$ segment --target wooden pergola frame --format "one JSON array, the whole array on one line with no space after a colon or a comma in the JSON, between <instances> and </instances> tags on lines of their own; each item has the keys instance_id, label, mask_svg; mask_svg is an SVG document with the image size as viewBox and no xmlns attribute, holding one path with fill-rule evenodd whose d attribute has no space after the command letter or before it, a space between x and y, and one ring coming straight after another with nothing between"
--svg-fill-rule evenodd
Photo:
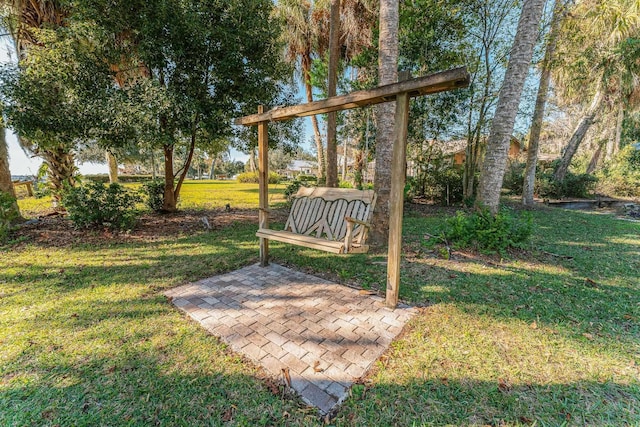
<instances>
[{"instance_id":1,"label":"wooden pergola frame","mask_svg":"<svg viewBox=\"0 0 640 427\"><path fill-rule=\"evenodd\" d=\"M268 136L267 127L269 122L288 120L293 118L363 107L386 102L396 101L390 201L389 236L387 274L386 305L394 309L397 305L399 292L403 214L406 150L410 98L452 90L468 86L470 80L466 68L462 67L418 78L400 81L396 83L323 100L299 105L273 109L265 112L263 106L258 106L258 113L236 119L234 124L249 126L258 125L259 165L259 228L268 228L269 222L268 199ZM268 239L260 238L260 261L262 266L268 265L269 255Z\"/></svg>"}]
</instances>

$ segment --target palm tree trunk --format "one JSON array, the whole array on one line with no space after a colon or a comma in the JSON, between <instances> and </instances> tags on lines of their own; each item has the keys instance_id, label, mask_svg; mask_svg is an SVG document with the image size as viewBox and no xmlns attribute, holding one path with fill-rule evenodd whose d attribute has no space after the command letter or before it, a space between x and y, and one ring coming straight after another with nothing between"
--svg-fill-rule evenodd
<instances>
[{"instance_id":1,"label":"palm tree trunk","mask_svg":"<svg viewBox=\"0 0 640 427\"><path fill-rule=\"evenodd\" d=\"M338 65L340 50L340 0L332 0L330 10L330 32L329 49L328 82L328 97L336 96L338 75ZM326 183L327 187L337 187L338 183L337 170L337 112L329 112L327 119L327 159L326 166L327 178Z\"/></svg>"},{"instance_id":2,"label":"palm tree trunk","mask_svg":"<svg viewBox=\"0 0 640 427\"><path fill-rule=\"evenodd\" d=\"M326 175L324 152L324 147L317 118L314 114L311 118L317 152L318 168L318 172L317 176L320 181L325 181ZM311 75L310 77L312 59L311 59L310 54L303 58L302 63L302 67L303 71L306 97L309 103L313 102L313 92L311 82Z\"/></svg>"},{"instance_id":3,"label":"palm tree trunk","mask_svg":"<svg viewBox=\"0 0 640 427\"><path fill-rule=\"evenodd\" d=\"M500 193L505 172L510 142L523 88L529 69L538 33L538 28L544 5L544 0L525 0L520 18L505 77L499 96L495 114L487 144L486 154L483 162L478 192L478 204L486 206L494 215L498 210Z\"/></svg>"},{"instance_id":4,"label":"palm tree trunk","mask_svg":"<svg viewBox=\"0 0 640 427\"><path fill-rule=\"evenodd\" d=\"M54 148L42 150L41 154L48 167L48 174L49 184L52 190L53 202L54 207L58 207L65 187L73 187L75 184L75 174L76 170L73 153L66 147L61 145Z\"/></svg>"},{"instance_id":5,"label":"palm tree trunk","mask_svg":"<svg viewBox=\"0 0 640 427\"><path fill-rule=\"evenodd\" d=\"M558 181L563 181L573 158L580 144L594 121L595 116L600 106L603 95L601 88L599 87L594 97L590 106L580 120L573 133L564 151L560 164L554 174L554 178Z\"/></svg>"},{"instance_id":6,"label":"palm tree trunk","mask_svg":"<svg viewBox=\"0 0 640 427\"><path fill-rule=\"evenodd\" d=\"M551 62L554 58L556 45L557 35L563 15L559 9L561 5L561 0L556 0L551 27L543 61L539 87L538 89L530 134L527 156L523 187L522 204L530 207L534 205L534 194L535 178L539 148L539 143L542 126L542 122L544 117L551 73Z\"/></svg>"},{"instance_id":7,"label":"palm tree trunk","mask_svg":"<svg viewBox=\"0 0 640 427\"><path fill-rule=\"evenodd\" d=\"M8 149L5 135L6 135L4 127L0 127L0 192L6 193L14 198L16 197L14 189L9 166ZM13 203L13 208L16 214L20 217L20 212L17 203Z\"/></svg>"},{"instance_id":8,"label":"palm tree trunk","mask_svg":"<svg viewBox=\"0 0 640 427\"><path fill-rule=\"evenodd\" d=\"M371 236L371 243L377 246L384 246L388 240L389 218L390 209L389 204L391 185L391 166L393 150L393 136L395 107L395 102L389 102L378 105L376 109L376 159L374 181L374 185L377 195L377 203L372 223ZM399 19L399 0L380 0L379 31L379 61L378 65L379 79L379 85L394 83L398 80L398 41Z\"/></svg>"}]
</instances>

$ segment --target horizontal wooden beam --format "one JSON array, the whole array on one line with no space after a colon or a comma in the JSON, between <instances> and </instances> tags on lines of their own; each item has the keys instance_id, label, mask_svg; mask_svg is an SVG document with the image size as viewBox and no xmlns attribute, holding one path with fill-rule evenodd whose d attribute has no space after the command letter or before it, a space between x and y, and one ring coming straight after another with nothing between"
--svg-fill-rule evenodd
<instances>
[{"instance_id":1,"label":"horizontal wooden beam","mask_svg":"<svg viewBox=\"0 0 640 427\"><path fill-rule=\"evenodd\" d=\"M237 125L255 125L262 122L287 120L293 118L344 110L378 104L395 100L398 94L408 93L410 97L414 97L446 91L469 86L469 75L465 67L454 69L430 75L383 86L368 90L364 90L309 103L285 107L278 107L261 114L256 114L238 118L233 122Z\"/></svg>"}]
</instances>

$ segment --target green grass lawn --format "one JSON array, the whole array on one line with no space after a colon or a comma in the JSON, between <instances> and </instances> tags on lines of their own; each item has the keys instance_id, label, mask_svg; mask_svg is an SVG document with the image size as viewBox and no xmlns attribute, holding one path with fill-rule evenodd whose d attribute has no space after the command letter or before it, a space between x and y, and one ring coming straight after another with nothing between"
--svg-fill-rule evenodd
<instances>
[{"instance_id":1,"label":"green grass lawn","mask_svg":"<svg viewBox=\"0 0 640 427\"><path fill-rule=\"evenodd\" d=\"M333 425L538 425L640 425L640 224L594 213L545 209L533 213L537 230L530 248L509 261L457 251L451 260L438 259L425 234L436 234L448 212L426 216L410 213L405 217L401 299L421 307L421 312L337 413ZM171 306L161 294L164 289L257 262L258 250L254 224L235 223L224 229L150 240L93 244L71 243L63 247L25 241L0 249L0 426L44 425L187 425L320 425L316 415L295 400L282 398L254 365L242 359ZM384 256L373 254L341 257L273 242L271 251L274 261L382 292L386 278ZM184 203L196 208L210 203L257 206L257 193L230 183L193 183L185 187Z\"/></svg>"},{"instance_id":2,"label":"green grass lawn","mask_svg":"<svg viewBox=\"0 0 640 427\"><path fill-rule=\"evenodd\" d=\"M186 180L182 188L179 203L179 209L208 209L223 208L228 204L233 208L250 208L257 207L259 194L257 184L249 184L228 180ZM51 201L49 197L40 198L28 197L18 201L24 216L36 216L51 207ZM283 206L285 202L284 193L287 183L270 185L270 196L269 201L272 206ZM140 184L126 182L125 186L132 189L140 189Z\"/></svg>"}]
</instances>

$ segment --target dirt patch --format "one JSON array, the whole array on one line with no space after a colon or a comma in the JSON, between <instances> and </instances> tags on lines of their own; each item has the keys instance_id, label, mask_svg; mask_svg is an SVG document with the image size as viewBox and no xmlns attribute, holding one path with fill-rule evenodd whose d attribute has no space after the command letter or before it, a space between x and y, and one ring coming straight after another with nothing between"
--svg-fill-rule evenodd
<instances>
[{"instance_id":1,"label":"dirt patch","mask_svg":"<svg viewBox=\"0 0 640 427\"><path fill-rule=\"evenodd\" d=\"M197 234L212 230L222 229L235 224L258 224L258 212L254 209L235 209L228 211L224 209L210 210L181 211L170 214L145 214L141 216L135 228L127 232L116 232L105 229L75 229L72 222L62 215L51 212L22 224L12 235L12 240L18 242L17 246L28 244L34 244L50 247L62 247L83 244L106 244L134 242L149 242ZM280 210L274 210L271 214L272 221L277 222L285 221L287 213Z\"/></svg>"}]
</instances>

